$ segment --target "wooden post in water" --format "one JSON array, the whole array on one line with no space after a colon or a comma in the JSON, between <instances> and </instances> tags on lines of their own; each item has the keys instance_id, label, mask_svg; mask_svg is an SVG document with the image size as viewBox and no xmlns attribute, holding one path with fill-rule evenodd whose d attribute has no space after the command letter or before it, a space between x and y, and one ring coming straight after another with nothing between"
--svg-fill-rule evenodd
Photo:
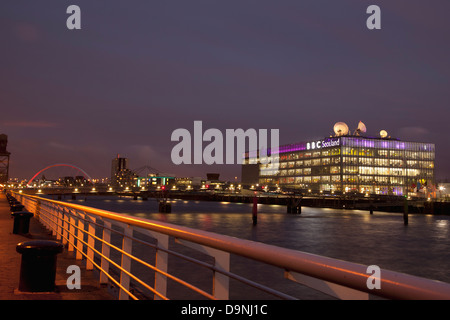
<instances>
[{"instance_id":1,"label":"wooden post in water","mask_svg":"<svg viewBox=\"0 0 450 320\"><path fill-rule=\"evenodd\" d=\"M404 225L408 225L408 203L407 198L405 198L404 203L404 211L403 215Z\"/></svg>"},{"instance_id":2,"label":"wooden post in water","mask_svg":"<svg viewBox=\"0 0 450 320\"><path fill-rule=\"evenodd\" d=\"M258 200L256 194L253 198L253 204L252 215L253 225L256 225L257 223L257 206Z\"/></svg>"},{"instance_id":3,"label":"wooden post in water","mask_svg":"<svg viewBox=\"0 0 450 320\"><path fill-rule=\"evenodd\" d=\"M287 213L291 213L292 211L292 198L290 198L292 197L288 198L287 203L287 208L286 206L287 212Z\"/></svg>"}]
</instances>

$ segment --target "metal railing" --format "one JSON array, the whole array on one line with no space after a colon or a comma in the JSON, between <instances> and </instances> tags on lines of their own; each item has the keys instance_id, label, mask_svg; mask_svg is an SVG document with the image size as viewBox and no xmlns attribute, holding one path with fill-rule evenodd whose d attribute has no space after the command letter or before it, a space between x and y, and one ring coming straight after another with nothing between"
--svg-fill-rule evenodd
<instances>
[{"instance_id":1,"label":"metal railing","mask_svg":"<svg viewBox=\"0 0 450 320\"><path fill-rule=\"evenodd\" d=\"M119 290L118 299L130 299L149 298L149 294L141 295L140 292L149 292L152 299L168 299L168 280L178 284L207 299L230 300L230 279L262 291L281 299L298 299L294 296L273 289L230 271L231 256L235 255L279 268L281 274L284 270L284 277L339 299L368 299L372 295L390 299L450 299L450 284L382 269L378 280L380 284L380 289L369 289L367 282L372 275L367 273L368 266L325 257L275 246L175 225L116 213L90 207L23 194L14 192L14 196L59 240L66 245L69 251L74 251L76 259L85 260L87 270L97 269L100 273L99 280L102 284L114 284ZM182 279L176 272L169 272L169 262L174 257L212 271L212 284L206 289ZM170 248L180 244L200 252L212 258L206 260ZM134 250L138 245L147 248L139 250L139 254Z\"/></svg>"}]
</instances>

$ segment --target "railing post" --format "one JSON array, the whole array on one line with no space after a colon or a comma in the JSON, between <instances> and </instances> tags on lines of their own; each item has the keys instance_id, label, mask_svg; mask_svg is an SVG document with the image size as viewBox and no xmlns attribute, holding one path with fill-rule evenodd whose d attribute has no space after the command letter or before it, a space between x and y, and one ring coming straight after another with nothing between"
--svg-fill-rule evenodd
<instances>
[{"instance_id":1,"label":"railing post","mask_svg":"<svg viewBox=\"0 0 450 320\"><path fill-rule=\"evenodd\" d=\"M69 220L69 240L68 251L70 252L74 251L75 243L75 217L74 219L72 212L71 214L71 209L68 210Z\"/></svg>"},{"instance_id":2,"label":"railing post","mask_svg":"<svg viewBox=\"0 0 450 320\"><path fill-rule=\"evenodd\" d=\"M119 297L120 300L129 300L129 295L124 290L129 290L130 284L130 276L121 269L120 278L120 284L124 289L120 288ZM131 254L132 250L132 240L131 238L133 234L133 228L129 225L124 225L124 235L123 239L122 250L127 253ZM124 254L122 254L121 267L125 270L129 272L131 271L131 258Z\"/></svg>"},{"instance_id":3,"label":"railing post","mask_svg":"<svg viewBox=\"0 0 450 320\"><path fill-rule=\"evenodd\" d=\"M188 247L192 248L196 250L204 253L210 256L214 257L214 267L219 270L229 272L230 268L230 253L216 249L198 244L187 241L186 240L176 239L177 242ZM214 271L213 282L213 294L216 299L221 300L229 300L229 277L220 272Z\"/></svg>"},{"instance_id":4,"label":"railing post","mask_svg":"<svg viewBox=\"0 0 450 320\"><path fill-rule=\"evenodd\" d=\"M40 219L40 215L41 201L39 200L37 200L36 203L35 216L38 218L36 219Z\"/></svg>"},{"instance_id":5,"label":"railing post","mask_svg":"<svg viewBox=\"0 0 450 320\"><path fill-rule=\"evenodd\" d=\"M81 260L83 257L82 253L83 251L83 247L84 245L82 240L84 240L84 232L85 234L84 225L84 220L83 220L85 216L83 213L77 211L78 219L78 227L77 236L78 238L77 243L76 258L77 260Z\"/></svg>"},{"instance_id":6,"label":"railing post","mask_svg":"<svg viewBox=\"0 0 450 320\"><path fill-rule=\"evenodd\" d=\"M62 238L64 218L63 210L58 206L60 205L53 205L55 212L56 210L57 220L57 227L56 238L57 240L61 240Z\"/></svg>"},{"instance_id":7,"label":"railing post","mask_svg":"<svg viewBox=\"0 0 450 320\"><path fill-rule=\"evenodd\" d=\"M69 222L69 217L66 211L68 208L67 209L63 207L62 212L63 213L62 230L63 234L62 239L62 244L64 244L64 245L68 243Z\"/></svg>"},{"instance_id":8,"label":"railing post","mask_svg":"<svg viewBox=\"0 0 450 320\"><path fill-rule=\"evenodd\" d=\"M45 226L46 224L47 229L53 233L54 231L54 218L52 214L50 204L46 202L43 202L41 206L41 216L43 216L45 221Z\"/></svg>"},{"instance_id":9,"label":"railing post","mask_svg":"<svg viewBox=\"0 0 450 320\"><path fill-rule=\"evenodd\" d=\"M109 259L110 255L110 246L107 244L111 243L111 231L112 223L104 219L103 234L102 253L101 264L101 268L102 270L100 274L100 284L104 284L108 283L108 279L107 275L109 272L109 261L106 259Z\"/></svg>"},{"instance_id":10,"label":"railing post","mask_svg":"<svg viewBox=\"0 0 450 320\"><path fill-rule=\"evenodd\" d=\"M55 233L55 229L56 227L55 222L55 218L53 214L51 204L49 203L45 203L45 212L48 217L49 221L50 230L53 236Z\"/></svg>"},{"instance_id":11,"label":"railing post","mask_svg":"<svg viewBox=\"0 0 450 320\"><path fill-rule=\"evenodd\" d=\"M169 248L169 236L164 234L159 233L148 230L140 230L140 231L148 234L157 240L157 245L155 263L155 267L159 270L163 272L168 272L168 254L166 250L170 249ZM167 296L167 277L159 272L155 272L155 291L163 296ZM154 300L159 300L163 298L155 294L154 296Z\"/></svg>"},{"instance_id":12,"label":"railing post","mask_svg":"<svg viewBox=\"0 0 450 320\"><path fill-rule=\"evenodd\" d=\"M87 253L86 270L93 270L94 267L93 262L94 257L94 253L93 249L95 244L95 238L91 235L95 235L95 226L93 225L96 221L96 218L92 216L87 216L90 221L88 224L88 240Z\"/></svg>"},{"instance_id":13,"label":"railing post","mask_svg":"<svg viewBox=\"0 0 450 320\"><path fill-rule=\"evenodd\" d=\"M166 272L168 271L168 252L157 249L156 254L156 261L155 265L157 269ZM164 296L168 295L167 294L167 277L157 272L155 275L155 290ZM156 238L158 242L158 248L168 250L169 244L169 238L167 235L159 234ZM156 294L154 297L155 300L160 300L161 298Z\"/></svg>"},{"instance_id":14,"label":"railing post","mask_svg":"<svg viewBox=\"0 0 450 320\"><path fill-rule=\"evenodd\" d=\"M214 297L220 300L229 300L229 277L219 272L214 272L214 278L213 293ZM210 248L210 249L214 250L213 256L215 257L215 267L218 269L229 272L230 268L230 253L222 251Z\"/></svg>"},{"instance_id":15,"label":"railing post","mask_svg":"<svg viewBox=\"0 0 450 320\"><path fill-rule=\"evenodd\" d=\"M42 225L48 230L50 230L50 224L48 220L48 218L46 214L46 207L45 203L42 203L40 207L40 212L39 219Z\"/></svg>"},{"instance_id":16,"label":"railing post","mask_svg":"<svg viewBox=\"0 0 450 320\"><path fill-rule=\"evenodd\" d=\"M60 228L61 219L61 215L60 211L56 205L52 203L51 204L51 210L54 217L55 227L54 231L54 235L55 235L57 240L59 240L61 239L60 232L61 226Z\"/></svg>"}]
</instances>

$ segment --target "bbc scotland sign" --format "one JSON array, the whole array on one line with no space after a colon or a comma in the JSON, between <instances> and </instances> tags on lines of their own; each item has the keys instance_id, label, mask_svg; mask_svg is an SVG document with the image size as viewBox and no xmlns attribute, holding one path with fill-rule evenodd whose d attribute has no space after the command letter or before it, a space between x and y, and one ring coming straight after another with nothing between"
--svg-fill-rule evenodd
<instances>
[{"instance_id":1,"label":"bbc scotland sign","mask_svg":"<svg viewBox=\"0 0 450 320\"><path fill-rule=\"evenodd\" d=\"M324 148L339 146L340 144L340 139L338 138L329 138L331 139L320 140L312 142L308 142L306 145L306 149L309 150L319 149Z\"/></svg>"}]
</instances>

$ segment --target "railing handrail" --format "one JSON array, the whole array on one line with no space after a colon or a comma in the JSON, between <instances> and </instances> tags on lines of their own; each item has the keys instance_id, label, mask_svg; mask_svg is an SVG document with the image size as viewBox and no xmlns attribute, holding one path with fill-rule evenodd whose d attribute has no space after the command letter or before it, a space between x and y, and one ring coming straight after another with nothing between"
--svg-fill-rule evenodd
<instances>
[{"instance_id":1,"label":"railing handrail","mask_svg":"<svg viewBox=\"0 0 450 320\"><path fill-rule=\"evenodd\" d=\"M275 266L291 272L299 273L304 275L353 289L389 299L419 299L446 300L450 299L450 284L443 282L383 269L381 269L380 284L380 289L369 289L367 285L367 279L372 275L367 273L367 266L360 264L322 256L267 244L172 224L128 215L71 203L49 199L31 195L25 195L38 201L43 201L85 212L105 219L122 223L132 226L153 231L227 252Z\"/></svg>"}]
</instances>

